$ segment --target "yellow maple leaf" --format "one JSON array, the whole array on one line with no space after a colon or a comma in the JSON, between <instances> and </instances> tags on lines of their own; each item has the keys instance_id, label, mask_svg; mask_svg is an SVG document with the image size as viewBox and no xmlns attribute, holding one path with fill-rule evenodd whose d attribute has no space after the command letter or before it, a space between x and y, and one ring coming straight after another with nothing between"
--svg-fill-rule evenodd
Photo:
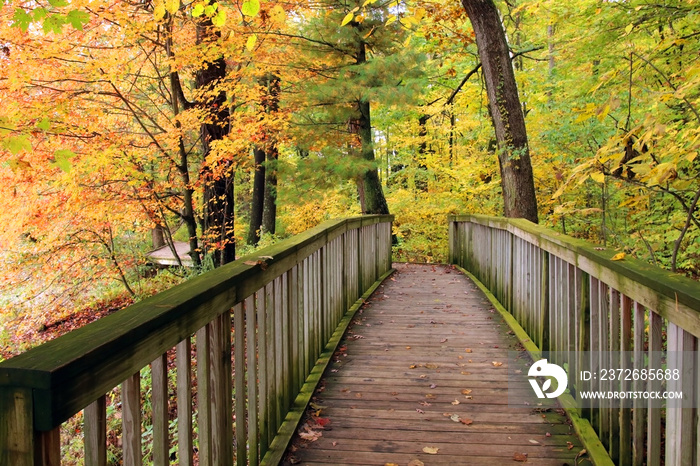
<instances>
[{"instance_id":1,"label":"yellow maple leaf","mask_svg":"<svg viewBox=\"0 0 700 466\"><path fill-rule=\"evenodd\" d=\"M620 252L612 257L611 259L612 261L616 261L623 260L624 259L626 255L624 252Z\"/></svg>"}]
</instances>

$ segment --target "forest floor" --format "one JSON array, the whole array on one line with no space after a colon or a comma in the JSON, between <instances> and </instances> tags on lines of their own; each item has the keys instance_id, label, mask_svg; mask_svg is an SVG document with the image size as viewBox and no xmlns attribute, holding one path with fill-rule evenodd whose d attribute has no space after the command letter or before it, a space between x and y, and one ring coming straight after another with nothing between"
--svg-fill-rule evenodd
<instances>
[{"instance_id":1,"label":"forest floor","mask_svg":"<svg viewBox=\"0 0 700 466\"><path fill-rule=\"evenodd\" d=\"M54 339L124 308L132 304L133 300L126 295L106 301L93 304L61 318L38 323L28 331L21 332L12 330L19 325L20 317L9 323L5 329L6 335L0 343L0 360L8 359L43 343ZM56 312L49 312L45 315L52 316L66 314L57 309Z\"/></svg>"}]
</instances>

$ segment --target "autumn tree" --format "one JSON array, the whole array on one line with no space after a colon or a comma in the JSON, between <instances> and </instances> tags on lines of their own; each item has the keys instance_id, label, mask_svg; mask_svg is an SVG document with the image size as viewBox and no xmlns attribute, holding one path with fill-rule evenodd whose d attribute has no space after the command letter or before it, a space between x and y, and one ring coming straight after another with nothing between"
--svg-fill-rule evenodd
<instances>
[{"instance_id":1,"label":"autumn tree","mask_svg":"<svg viewBox=\"0 0 700 466\"><path fill-rule=\"evenodd\" d=\"M498 154L501 176L501 183L504 202L504 213L506 217L522 217L534 222L538 222L537 202L525 121L513 70L510 49L504 31L498 9L492 0L461 0L473 26L487 92L489 99L489 108L498 144Z\"/></svg>"},{"instance_id":2,"label":"autumn tree","mask_svg":"<svg viewBox=\"0 0 700 466\"><path fill-rule=\"evenodd\" d=\"M372 106L382 102L386 104L402 99L407 100L410 87L401 83L415 73L419 59L412 63L399 53L401 49L400 42L405 35L404 29L397 23L387 24L391 14L387 5L376 2L357 2L353 8L344 2L329 0L317 5L297 38L306 60L305 67L312 71L312 76L300 89L308 103L304 117L308 120L300 123L306 126L310 123L325 132L332 128L337 138L348 140L348 151L357 161L354 169L362 212L368 214L383 214L389 211L377 170L372 123Z\"/></svg>"}]
</instances>

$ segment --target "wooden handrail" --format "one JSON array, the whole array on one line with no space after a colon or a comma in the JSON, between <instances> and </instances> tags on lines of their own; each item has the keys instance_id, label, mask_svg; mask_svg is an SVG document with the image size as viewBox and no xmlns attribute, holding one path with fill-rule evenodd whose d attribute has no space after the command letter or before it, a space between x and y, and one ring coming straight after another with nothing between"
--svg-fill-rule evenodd
<instances>
[{"instance_id":1,"label":"wooden handrail","mask_svg":"<svg viewBox=\"0 0 700 466\"><path fill-rule=\"evenodd\" d=\"M230 430L231 408L223 415L218 410L227 406L222 397L230 399L231 385L256 391L243 368L258 370L258 374L248 376L264 379L255 397L274 395L271 408L262 401L253 416L260 421L260 445L250 446L257 456L238 464L257 463L274 437L287 409L315 363L316 358L347 309L384 273L391 268L391 216L365 216L349 219L329 221L313 229L195 278L13 358L0 364L0 464L55 464L57 427L84 408L103 405L94 412L96 417L103 416L105 394L124 381L123 391L135 385L137 396L130 401L138 403L138 372L150 364L154 385L167 394L162 384L167 382L164 354L178 346L178 367L189 370L182 358L189 355L191 336L197 335L199 401L205 400L208 405L203 415L206 423L220 423L218 429ZM241 380L231 381L231 328L244 325L236 336L239 365L235 375ZM203 447L200 427L200 465L204 451L210 446L215 456L222 441L207 440ZM246 365L255 363L256 349L263 353L278 350L255 367ZM261 368L267 370L268 365L276 380L267 380ZM186 396L188 387L178 385L178 392ZM158 435L167 442L167 425L165 434L160 430ZM213 361L205 367L200 362L209 358ZM250 411L257 405L249 399ZM86 435L86 445L94 438Z\"/></svg>"},{"instance_id":2,"label":"wooden handrail","mask_svg":"<svg viewBox=\"0 0 700 466\"><path fill-rule=\"evenodd\" d=\"M682 387L669 381L667 391L682 390L686 399L683 404L668 404L663 428L661 411L645 400L634 400L633 410L605 402L597 409L583 409L580 414L587 418L611 458L618 464L639 464L696 465L700 462L700 431L697 420L697 407L700 402L700 359L698 355L700 331L700 285L693 280L665 271L633 258L612 261L617 251L592 245L520 219L497 218L478 215L449 216L449 259L474 275L527 333L537 350L562 359L554 362L569 367L569 386L574 397L581 391L628 390L659 390L660 383L635 381L628 386L614 382L595 380L584 383L574 377L576 367L614 368L639 368L646 357L660 367L660 361L654 361L661 350L678 354L693 354L677 362L686 375Z\"/></svg>"}]
</instances>

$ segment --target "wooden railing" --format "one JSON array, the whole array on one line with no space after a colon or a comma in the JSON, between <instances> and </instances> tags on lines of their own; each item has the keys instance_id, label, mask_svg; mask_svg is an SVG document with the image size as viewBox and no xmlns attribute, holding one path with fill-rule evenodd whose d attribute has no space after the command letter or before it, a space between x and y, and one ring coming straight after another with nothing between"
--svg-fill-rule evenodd
<instances>
[{"instance_id":1,"label":"wooden railing","mask_svg":"<svg viewBox=\"0 0 700 466\"><path fill-rule=\"evenodd\" d=\"M166 465L176 458L179 465L191 465L196 458L199 465L278 464L318 378L309 377L339 337L337 328L359 305L363 294L391 269L391 216L366 216L327 223L175 287L0 364L0 465L57 465L61 463L60 426L83 409L84 459L86 465L106 465L108 440L122 445L123 465L149 464ZM121 418L121 441L114 442L117 433L106 430ZM145 393L140 378L150 374L150 394ZM118 397L105 396L121 383ZM148 449L142 447L142 437L149 441Z\"/></svg>"},{"instance_id":2,"label":"wooden railing","mask_svg":"<svg viewBox=\"0 0 700 466\"><path fill-rule=\"evenodd\" d=\"M635 259L611 260L617 252L580 241L522 220L471 215L449 217L450 262L459 265L476 276L518 322L538 349L566 359L552 362L569 367L569 386L574 397L582 390L658 390L660 382L636 380L630 383L594 380L576 385L575 371L577 367L624 368L659 367L660 361L654 360L661 351L684 355L675 365L683 375L682 382L669 381L665 390L682 390L685 399L682 405L661 409L642 399L633 400L633 409L604 402L600 408L581 410L580 414L588 420L615 464L624 465L660 464L685 466L700 464L700 438L698 406L700 402L700 362L698 343L700 335L700 286L697 282L666 272ZM595 359L582 361L580 357Z\"/></svg>"}]
</instances>

